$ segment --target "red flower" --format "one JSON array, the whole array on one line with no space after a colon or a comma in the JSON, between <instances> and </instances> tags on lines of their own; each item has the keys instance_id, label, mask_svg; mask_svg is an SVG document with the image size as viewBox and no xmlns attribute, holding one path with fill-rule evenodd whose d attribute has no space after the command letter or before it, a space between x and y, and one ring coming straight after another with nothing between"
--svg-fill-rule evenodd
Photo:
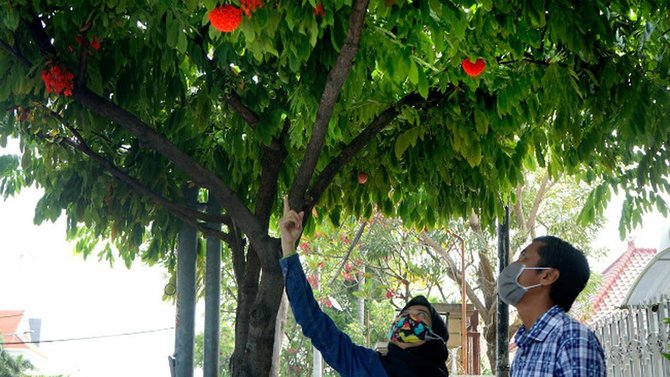
<instances>
[{"instance_id":1,"label":"red flower","mask_svg":"<svg viewBox=\"0 0 670 377\"><path fill-rule=\"evenodd\" d=\"M310 252L311 250L310 244L306 242L304 242L299 245L299 246L302 251L306 254Z\"/></svg>"},{"instance_id":2,"label":"red flower","mask_svg":"<svg viewBox=\"0 0 670 377\"><path fill-rule=\"evenodd\" d=\"M73 81L74 75L63 66L59 64L50 64L46 69L41 70L41 76L48 93L55 93L59 96L62 92L66 96L71 96L74 84Z\"/></svg>"},{"instance_id":3,"label":"red flower","mask_svg":"<svg viewBox=\"0 0 670 377\"><path fill-rule=\"evenodd\" d=\"M255 12L256 9L262 6L262 1L260 0L241 0L241 8L244 12L246 16L250 16L251 13Z\"/></svg>"},{"instance_id":4,"label":"red flower","mask_svg":"<svg viewBox=\"0 0 670 377\"><path fill-rule=\"evenodd\" d=\"M314 288L318 288L319 284L319 276L315 274L310 274L307 279L309 284Z\"/></svg>"},{"instance_id":5,"label":"red flower","mask_svg":"<svg viewBox=\"0 0 670 377\"><path fill-rule=\"evenodd\" d=\"M90 42L90 46L96 50L100 50L99 49L101 46L99 40L96 38L98 37L94 35L92 41ZM76 37L75 35L75 39L77 43L77 44L81 45L82 43L82 39L81 35L77 35Z\"/></svg>"},{"instance_id":6,"label":"red flower","mask_svg":"<svg viewBox=\"0 0 670 377\"><path fill-rule=\"evenodd\" d=\"M323 7L322 3L318 3L316 7L313 8L313 14L317 16L324 17L325 15L325 11Z\"/></svg>"},{"instance_id":7,"label":"red flower","mask_svg":"<svg viewBox=\"0 0 670 377\"><path fill-rule=\"evenodd\" d=\"M95 50L99 50L101 46L100 45L99 40L98 42L97 36L94 35L92 40L90 44L90 46L94 48Z\"/></svg>"},{"instance_id":8,"label":"red flower","mask_svg":"<svg viewBox=\"0 0 670 377\"><path fill-rule=\"evenodd\" d=\"M483 59L477 59L475 63L472 63L469 58L465 58L462 63L462 67L466 74L471 77L476 77L480 75L484 71L486 64Z\"/></svg>"},{"instance_id":9,"label":"red flower","mask_svg":"<svg viewBox=\"0 0 670 377\"><path fill-rule=\"evenodd\" d=\"M394 292L391 290L387 290L386 294L386 298L389 299L393 297L394 297Z\"/></svg>"},{"instance_id":10,"label":"red flower","mask_svg":"<svg viewBox=\"0 0 670 377\"><path fill-rule=\"evenodd\" d=\"M232 32L238 27L242 19L242 11L243 10L231 5L223 5L215 8L209 13L208 17L213 27L218 30L224 32Z\"/></svg>"}]
</instances>

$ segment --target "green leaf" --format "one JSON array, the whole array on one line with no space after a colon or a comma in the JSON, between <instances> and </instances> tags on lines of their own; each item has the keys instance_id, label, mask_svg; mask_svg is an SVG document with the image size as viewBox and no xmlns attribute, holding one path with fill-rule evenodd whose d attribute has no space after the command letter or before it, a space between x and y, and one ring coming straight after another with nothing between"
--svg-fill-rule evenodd
<instances>
[{"instance_id":1,"label":"green leaf","mask_svg":"<svg viewBox=\"0 0 670 377\"><path fill-rule=\"evenodd\" d=\"M17 156L13 155L0 155L0 178L6 177L12 174L19 166L19 160Z\"/></svg>"},{"instance_id":2,"label":"green leaf","mask_svg":"<svg viewBox=\"0 0 670 377\"><path fill-rule=\"evenodd\" d=\"M187 49L187 37L185 33L183 32L179 32L177 44L177 50L182 53L185 53Z\"/></svg>"},{"instance_id":3,"label":"green leaf","mask_svg":"<svg viewBox=\"0 0 670 377\"><path fill-rule=\"evenodd\" d=\"M416 85L418 83L419 79L419 73L418 68L416 64L413 59L409 59L409 67L408 78L411 83Z\"/></svg>"},{"instance_id":4,"label":"green leaf","mask_svg":"<svg viewBox=\"0 0 670 377\"><path fill-rule=\"evenodd\" d=\"M488 118L485 113L479 110L480 109L475 109L474 114L475 124L477 133L481 135L483 135L487 133L488 132L489 122Z\"/></svg>"},{"instance_id":5,"label":"green leaf","mask_svg":"<svg viewBox=\"0 0 670 377\"><path fill-rule=\"evenodd\" d=\"M425 99L429 98L428 97L429 91L429 86L427 78L425 73L422 69L420 72L419 70L419 80L418 84L419 94Z\"/></svg>"}]
</instances>

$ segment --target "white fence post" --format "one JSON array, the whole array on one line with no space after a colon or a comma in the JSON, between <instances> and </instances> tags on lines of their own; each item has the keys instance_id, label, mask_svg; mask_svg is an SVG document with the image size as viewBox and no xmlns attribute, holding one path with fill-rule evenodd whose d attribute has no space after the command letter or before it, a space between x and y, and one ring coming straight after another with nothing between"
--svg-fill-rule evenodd
<instances>
[{"instance_id":1,"label":"white fence post","mask_svg":"<svg viewBox=\"0 0 670 377\"><path fill-rule=\"evenodd\" d=\"M633 307L615 313L595 324L595 330L605 350L608 373L610 377L670 377L670 360L664 358L662 352L668 352L668 344L670 344L670 326L663 321L670 316L670 299L664 297L659 303Z\"/></svg>"}]
</instances>

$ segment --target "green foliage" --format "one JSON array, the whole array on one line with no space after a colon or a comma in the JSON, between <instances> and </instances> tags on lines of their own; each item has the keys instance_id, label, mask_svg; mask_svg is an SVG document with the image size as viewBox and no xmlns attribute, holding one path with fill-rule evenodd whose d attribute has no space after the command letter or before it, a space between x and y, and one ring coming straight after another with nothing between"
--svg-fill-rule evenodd
<instances>
[{"instance_id":1,"label":"green foliage","mask_svg":"<svg viewBox=\"0 0 670 377\"><path fill-rule=\"evenodd\" d=\"M357 56L337 101L316 170L321 169L383 111L412 92L429 101L399 108L399 115L341 170L320 199L319 207L336 223L342 212L369 217L374 204L418 228L447 224L449 220L476 211L486 223L492 223L507 197L522 178L522 167L547 166L553 178L569 173L590 182L597 178L602 187L593 192L581 221L589 222L601 211L612 189L629 192L622 216L622 231L638 224L642 211L668 208L658 193L670 187L665 177L668 112L668 22L665 1L562 4L536 1L488 2L379 0L370 2ZM81 48L75 37L97 38L101 47L88 53L85 85L142 120L219 177L253 210L261 169L261 152L288 124L286 161L280 171L277 196L289 187L307 146L327 75L343 46L352 1L324 2L325 17L314 16L312 1L267 1L233 33L221 33L208 26L207 13L217 4L212 1L175 4L157 0L137 2L113 1L64 6L57 2L3 1L0 27L0 105L7 109L0 122L0 141L14 136L22 139L21 180L3 177L17 165L2 158L2 195L11 195L24 185L37 184L48 190L37 210L36 221L52 220L64 212L69 219L71 237L88 239L79 246L83 254L115 247L127 264L138 256L149 262L168 258L177 225L167 212L102 171L97 163L63 145L77 131L90 148L153 191L173 201L180 201L179 187L187 178L168 160L98 112L68 98L46 94L38 73L51 61L59 61L78 76ZM46 55L40 52L29 29L33 15L41 15L54 49ZM258 116L258 127L250 129L226 100L233 93ZM465 58L481 57L488 63L483 75L474 79L464 75L459 64ZM371 177L363 187L354 179L360 170Z\"/></svg>"},{"instance_id":2,"label":"green foliage","mask_svg":"<svg viewBox=\"0 0 670 377\"><path fill-rule=\"evenodd\" d=\"M14 356L7 352L0 344L0 377L27 377L31 375L30 371L34 368L31 362L20 355Z\"/></svg>"},{"instance_id":3,"label":"green foliage","mask_svg":"<svg viewBox=\"0 0 670 377\"><path fill-rule=\"evenodd\" d=\"M669 359L670 361L670 353L666 353L664 352L663 354L665 358ZM665 318L664 321L665 323L670 324L670 318Z\"/></svg>"}]
</instances>

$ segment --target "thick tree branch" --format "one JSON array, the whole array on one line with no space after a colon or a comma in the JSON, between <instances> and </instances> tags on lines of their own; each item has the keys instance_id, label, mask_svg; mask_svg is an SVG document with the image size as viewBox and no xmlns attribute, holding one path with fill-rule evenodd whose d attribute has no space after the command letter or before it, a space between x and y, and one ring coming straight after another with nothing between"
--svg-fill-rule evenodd
<instances>
[{"instance_id":1,"label":"thick tree branch","mask_svg":"<svg viewBox=\"0 0 670 377\"><path fill-rule=\"evenodd\" d=\"M455 263L447 251L438 243L434 240L425 232L421 232L419 235L419 239L425 244L435 251L445 260L451 271L450 276L460 287L461 285L460 273L459 273ZM466 294L477 310L482 313L486 312L486 308L479 299L469 283L465 281Z\"/></svg>"},{"instance_id":2,"label":"thick tree branch","mask_svg":"<svg viewBox=\"0 0 670 377\"><path fill-rule=\"evenodd\" d=\"M515 190L516 192L516 202L514 203L513 210L517 218L518 223L521 231L524 235L528 233L527 223L524 212L522 206L523 196L523 192L524 184L518 184Z\"/></svg>"},{"instance_id":3,"label":"thick tree branch","mask_svg":"<svg viewBox=\"0 0 670 377\"><path fill-rule=\"evenodd\" d=\"M260 121L258 115L245 105L242 101L241 97L235 92L232 92L225 97L226 101L238 114L254 131L256 130Z\"/></svg>"},{"instance_id":4,"label":"thick tree branch","mask_svg":"<svg viewBox=\"0 0 670 377\"><path fill-rule=\"evenodd\" d=\"M117 178L128 185L139 194L146 196L153 202L158 205L163 206L172 212L179 212L192 219L197 219L214 223L229 223L229 216L213 215L197 211L167 199L151 190L136 179L123 171L111 161L105 158L92 150L86 142L78 130L65 121L59 114L43 106L42 108L52 117L58 121L71 132L75 139L76 143L68 143L69 146L83 153L100 164L104 168Z\"/></svg>"},{"instance_id":5,"label":"thick tree branch","mask_svg":"<svg viewBox=\"0 0 670 377\"><path fill-rule=\"evenodd\" d=\"M135 192L150 199L154 203L164 208L175 216L198 230L208 237L215 237L224 240L228 238L227 234L207 227L206 224L194 220L193 215L194 210L189 210L178 204L170 201L153 192L145 187L140 183L119 169L112 163L108 160L92 151L84 141L76 130L68 127L73 134L76 140L71 140L67 138L59 138L52 142L58 145L71 148L80 152L102 165L112 176L125 183ZM36 136L48 141L52 138L39 132Z\"/></svg>"},{"instance_id":6,"label":"thick tree branch","mask_svg":"<svg viewBox=\"0 0 670 377\"><path fill-rule=\"evenodd\" d=\"M86 86L74 88L72 98L76 101L96 114L107 118L120 125L150 148L155 150L172 162L198 185L207 188L225 209L227 213L235 215L239 227L247 236L251 242L268 242L267 233L244 204L226 184L188 155L182 151L161 134L157 133L133 114L91 91ZM30 25L31 34L44 55L56 53L39 19L35 14Z\"/></svg>"},{"instance_id":7,"label":"thick tree branch","mask_svg":"<svg viewBox=\"0 0 670 377\"><path fill-rule=\"evenodd\" d=\"M259 222L264 228L265 232L267 232L273 207L277 194L278 177L284 160L285 154L282 149L274 149L265 146L262 148L261 163L262 168L259 187L255 202L256 206L255 211L255 215ZM276 249L277 254L267 255L259 255L263 268L271 264L276 264L277 259L281 258L281 248ZM284 130L289 127L286 123ZM284 131L282 132L283 137Z\"/></svg>"},{"instance_id":8,"label":"thick tree branch","mask_svg":"<svg viewBox=\"0 0 670 377\"><path fill-rule=\"evenodd\" d=\"M72 98L95 113L110 119L124 128L148 146L158 152L172 162L192 179L198 185L209 189L211 194L219 201L229 214L235 214L241 229L253 240L263 240L267 235L251 213L237 196L217 177L199 164L189 156L178 148L162 135L156 132L145 124L134 115L92 92L87 87L81 87L74 90Z\"/></svg>"},{"instance_id":9,"label":"thick tree branch","mask_svg":"<svg viewBox=\"0 0 670 377\"><path fill-rule=\"evenodd\" d=\"M318 201L320 197L339 171L348 163L380 132L394 120L400 113L404 106L410 106L425 105L428 107L435 106L451 92L441 93L436 90L432 90L429 94L428 98L424 100L419 94L415 93L408 94L400 100L391 105L374 119L362 132L340 151L340 153L320 173L306 195L305 210L309 213L311 209Z\"/></svg>"},{"instance_id":10,"label":"thick tree branch","mask_svg":"<svg viewBox=\"0 0 670 377\"><path fill-rule=\"evenodd\" d=\"M536 238L535 225L536 220L539 208L544 198L547 193L551 188L554 183L550 182L548 172L545 171L542 181L534 200L533 204L529 213L528 220L527 228L530 233L532 239Z\"/></svg>"},{"instance_id":11,"label":"thick tree branch","mask_svg":"<svg viewBox=\"0 0 670 377\"><path fill-rule=\"evenodd\" d=\"M80 87L86 85L86 73L88 60L89 46L89 42L87 37L85 33L80 34L81 45L79 62L79 66L77 78L77 86Z\"/></svg>"},{"instance_id":12,"label":"thick tree branch","mask_svg":"<svg viewBox=\"0 0 670 377\"><path fill-rule=\"evenodd\" d=\"M353 4L349 22L348 32L343 45L335 63L327 76L326 83L321 98L311 136L300 167L289 193L289 200L291 208L302 209L305 203L305 194L323 147L328 127L335 105L345 81L351 69L354 57L358 50L361 35L369 0L356 0Z\"/></svg>"}]
</instances>

